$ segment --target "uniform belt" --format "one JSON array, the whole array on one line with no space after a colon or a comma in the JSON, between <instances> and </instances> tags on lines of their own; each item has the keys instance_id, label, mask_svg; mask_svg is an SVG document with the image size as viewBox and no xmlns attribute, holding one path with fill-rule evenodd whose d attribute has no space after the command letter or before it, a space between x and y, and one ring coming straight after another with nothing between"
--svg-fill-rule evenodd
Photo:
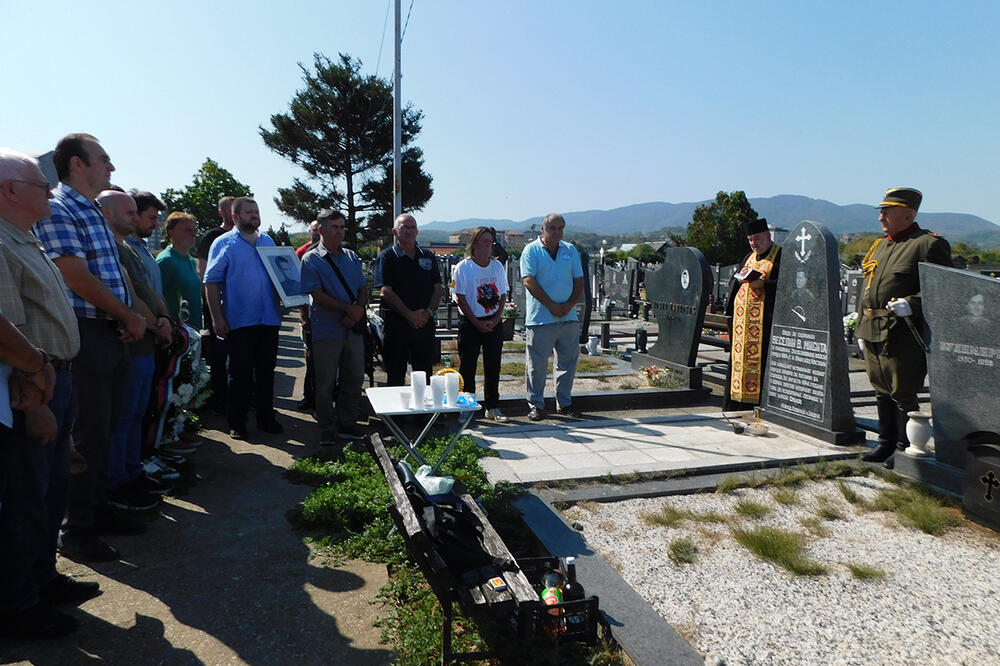
<instances>
[{"instance_id":1,"label":"uniform belt","mask_svg":"<svg viewBox=\"0 0 1000 666\"><path fill-rule=\"evenodd\" d=\"M887 309L879 309L863 308L863 313L867 316L871 318L887 317L891 312Z\"/></svg>"}]
</instances>

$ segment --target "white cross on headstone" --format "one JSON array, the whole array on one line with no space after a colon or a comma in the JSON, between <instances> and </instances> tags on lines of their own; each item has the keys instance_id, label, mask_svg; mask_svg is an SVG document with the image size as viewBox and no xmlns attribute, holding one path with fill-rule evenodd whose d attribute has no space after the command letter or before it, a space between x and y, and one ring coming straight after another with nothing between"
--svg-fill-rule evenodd
<instances>
[{"instance_id":1,"label":"white cross on headstone","mask_svg":"<svg viewBox=\"0 0 1000 666\"><path fill-rule=\"evenodd\" d=\"M800 234L793 239L801 242L801 253L804 255L806 251L805 245L806 241L811 239L813 237L811 235L806 233L806 229L804 227L800 230Z\"/></svg>"}]
</instances>

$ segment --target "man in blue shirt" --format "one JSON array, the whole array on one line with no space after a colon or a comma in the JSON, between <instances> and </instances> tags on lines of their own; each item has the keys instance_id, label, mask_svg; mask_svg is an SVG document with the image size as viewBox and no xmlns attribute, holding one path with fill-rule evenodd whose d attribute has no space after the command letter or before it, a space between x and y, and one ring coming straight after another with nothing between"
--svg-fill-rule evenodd
<instances>
[{"instance_id":1,"label":"man in blue shirt","mask_svg":"<svg viewBox=\"0 0 1000 666\"><path fill-rule=\"evenodd\" d=\"M283 432L273 407L274 373L277 358L278 336L281 317L276 292L256 247L274 247L274 242L268 235L259 233L260 217L258 205L251 197L238 197L232 204L233 229L223 234L212 244L204 278L211 316L216 336L227 340L229 355L229 381L227 414L231 437L245 440L248 436L246 421L249 408L250 387L253 382L257 423L260 430L274 434Z\"/></svg>"},{"instance_id":2,"label":"man in blue shirt","mask_svg":"<svg viewBox=\"0 0 1000 666\"><path fill-rule=\"evenodd\" d=\"M364 375L364 338L350 328L363 319L368 297L368 292L359 257L353 251L341 247L345 231L345 219L341 211L325 210L318 215L320 242L304 255L301 270L301 289L310 295L310 318L312 329L312 349L315 371L315 411L320 430L320 446L333 446L339 438L360 438L362 434L356 424ZM335 414L333 404L333 390L339 379L340 384Z\"/></svg>"},{"instance_id":3,"label":"man in blue shirt","mask_svg":"<svg viewBox=\"0 0 1000 666\"><path fill-rule=\"evenodd\" d=\"M562 241L565 225L563 217L557 214L549 214L543 219L541 236L525 247L520 259L520 267L526 292L526 379L530 420L539 422L544 416L544 389L547 377L547 360L555 349L556 413L574 418L580 416L580 412L571 406L571 394L579 351L580 330L575 308L584 291L583 271L577 250L571 245Z\"/></svg>"}]
</instances>

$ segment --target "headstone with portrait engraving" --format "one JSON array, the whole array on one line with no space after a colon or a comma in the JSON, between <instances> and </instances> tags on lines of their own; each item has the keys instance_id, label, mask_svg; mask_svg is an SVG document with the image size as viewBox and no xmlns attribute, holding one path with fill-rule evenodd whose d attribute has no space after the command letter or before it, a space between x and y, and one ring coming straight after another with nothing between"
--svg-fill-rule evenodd
<instances>
[{"instance_id":1,"label":"headstone with portrait engraving","mask_svg":"<svg viewBox=\"0 0 1000 666\"><path fill-rule=\"evenodd\" d=\"M937 461L958 468L966 467L966 446L975 440L1000 444L1000 316L997 306L1000 301L1000 281L970 272L928 264L919 264L923 314L927 325L928 369L936 455Z\"/></svg>"},{"instance_id":2,"label":"headstone with portrait engraving","mask_svg":"<svg viewBox=\"0 0 1000 666\"><path fill-rule=\"evenodd\" d=\"M520 265L519 261L513 260L508 262L507 269L509 286L511 291L511 300L516 306L519 312L518 323L523 324L524 318L526 314L526 291L520 273Z\"/></svg>"},{"instance_id":3,"label":"headstone with portrait engraving","mask_svg":"<svg viewBox=\"0 0 1000 666\"><path fill-rule=\"evenodd\" d=\"M828 229L817 222L803 221L790 232L783 243L763 395L761 402L763 415L770 420L832 443L843 445L863 442L866 434L857 428L851 407L847 357L844 343L837 241Z\"/></svg>"},{"instance_id":4,"label":"headstone with portrait engraving","mask_svg":"<svg viewBox=\"0 0 1000 666\"><path fill-rule=\"evenodd\" d=\"M645 354L635 353L632 358L632 368L639 369L653 365L668 368L682 374L689 388L698 389L702 386L701 368L696 365L696 357L705 315L705 308L712 291L712 273L707 261L699 249L685 247L669 247L664 250L664 262L658 270L646 270L645 284L658 330L656 343Z\"/></svg>"},{"instance_id":5,"label":"headstone with portrait engraving","mask_svg":"<svg viewBox=\"0 0 1000 666\"><path fill-rule=\"evenodd\" d=\"M715 289L715 294L716 312L724 312L725 305L729 297L729 284L733 276L741 267L738 263L733 265L722 266L718 268Z\"/></svg>"},{"instance_id":6,"label":"headstone with portrait engraving","mask_svg":"<svg viewBox=\"0 0 1000 666\"><path fill-rule=\"evenodd\" d=\"M857 311L858 301L861 292L862 280L862 271L858 270L848 270L846 273L846 297L844 300L844 315Z\"/></svg>"}]
</instances>

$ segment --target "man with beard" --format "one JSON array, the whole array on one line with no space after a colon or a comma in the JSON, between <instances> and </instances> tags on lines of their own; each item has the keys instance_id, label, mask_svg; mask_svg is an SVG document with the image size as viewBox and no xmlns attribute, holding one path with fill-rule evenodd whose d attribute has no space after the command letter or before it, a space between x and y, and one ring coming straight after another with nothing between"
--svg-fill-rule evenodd
<instances>
[{"instance_id":1,"label":"man with beard","mask_svg":"<svg viewBox=\"0 0 1000 666\"><path fill-rule=\"evenodd\" d=\"M259 233L260 215L257 203L251 197L240 197L234 200L232 208L233 229L221 235L212 245L204 278L209 307L216 336L227 341L229 356L229 390L227 415L232 437L245 440L248 436L246 421L249 408L250 387L253 383L257 428L268 433L282 433L283 428L277 420L273 405L274 371L277 359L278 335L281 317L276 292L256 247L274 247L274 242L268 235Z\"/></svg>"},{"instance_id":2,"label":"man with beard","mask_svg":"<svg viewBox=\"0 0 1000 666\"><path fill-rule=\"evenodd\" d=\"M135 201L138 217L134 233L126 236L125 241L140 258L148 280L156 294L162 297L163 289L161 274L154 255L148 248L147 241L156 229L159 222L159 214L166 209L166 205L150 192L140 191L134 191L130 194Z\"/></svg>"}]
</instances>

